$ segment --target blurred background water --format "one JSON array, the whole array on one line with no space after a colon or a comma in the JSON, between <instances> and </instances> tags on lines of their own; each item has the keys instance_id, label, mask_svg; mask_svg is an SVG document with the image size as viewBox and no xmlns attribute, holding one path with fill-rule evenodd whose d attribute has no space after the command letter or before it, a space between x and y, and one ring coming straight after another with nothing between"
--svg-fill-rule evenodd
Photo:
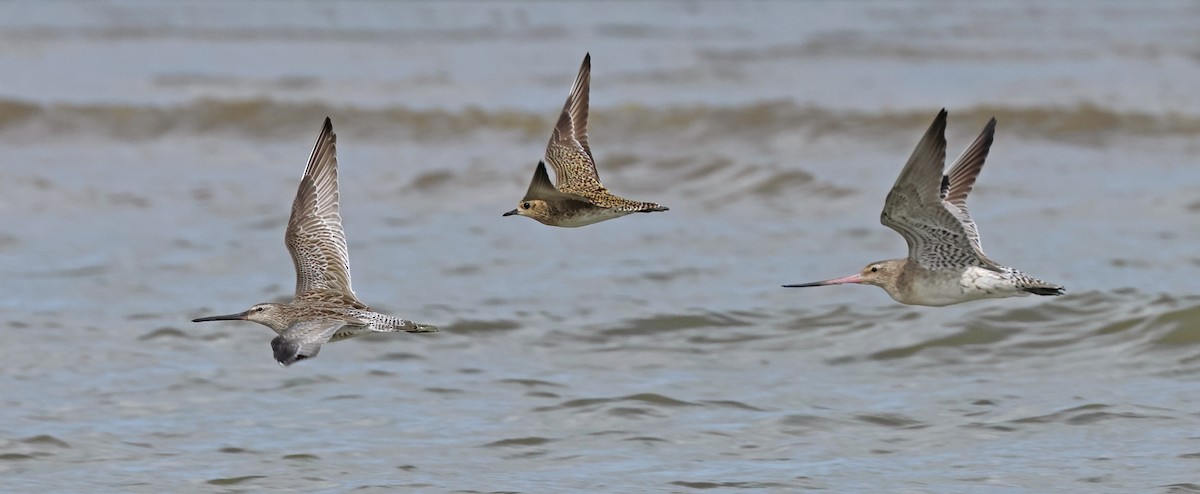
<instances>
[{"instance_id":1,"label":"blurred background water","mask_svg":"<svg viewBox=\"0 0 1200 494\"><path fill-rule=\"evenodd\" d=\"M0 274L3 278L0 401L0 477L12 492L163 491L692 492L1200 492L1200 167L1200 6L1194 2L339 2L63 2L0 2ZM994 115L998 136L970 203L991 257L1068 288L1068 296L985 301L944 308L901 307L876 288L781 289L778 285L850 274L869 261L904 255L902 238L877 223L883 199L919 136L941 106L950 109L949 154L955 157ZM249 323L193 325L188 319L290 297L294 278L282 237L292 197L321 120L329 115L339 135L342 205L358 296L378 310L441 326L443 333L367 338L328 346L318 359L281 370L270 357L270 331ZM553 229L523 218L500 218L521 198L584 53L593 55L591 141L605 185L623 196L667 204L670 213L638 215L579 229Z\"/></svg>"}]
</instances>

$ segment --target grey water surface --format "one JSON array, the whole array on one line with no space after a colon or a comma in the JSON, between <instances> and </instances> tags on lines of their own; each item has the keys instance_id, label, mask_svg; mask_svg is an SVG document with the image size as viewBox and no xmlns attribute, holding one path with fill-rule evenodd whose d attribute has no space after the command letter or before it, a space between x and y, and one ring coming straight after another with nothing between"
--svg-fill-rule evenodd
<instances>
[{"instance_id":1,"label":"grey water surface","mask_svg":"<svg viewBox=\"0 0 1200 494\"><path fill-rule=\"evenodd\" d=\"M64 2L0 2L0 406L0 490L12 492L770 492L1047 493L1200 492L1200 96L1200 5L1193 2L341 2ZM969 203L991 257L1068 288L1068 296L985 301L943 308L902 307L872 286L783 289L778 285L848 275L871 261L905 255L901 237L877 223L882 200L921 134L942 106L948 107L951 159L996 115L998 137ZM290 297L295 278L282 238L292 196L323 118L329 115L339 135L342 209L358 296L377 310L441 326L443 333L365 338L327 346L317 359L282 369L271 359L269 330L250 323L191 324L190 319ZM524 218L502 218L524 191L585 51L593 56L591 141L605 184L622 196L663 203L670 212L626 217L579 229L554 229Z\"/></svg>"}]
</instances>

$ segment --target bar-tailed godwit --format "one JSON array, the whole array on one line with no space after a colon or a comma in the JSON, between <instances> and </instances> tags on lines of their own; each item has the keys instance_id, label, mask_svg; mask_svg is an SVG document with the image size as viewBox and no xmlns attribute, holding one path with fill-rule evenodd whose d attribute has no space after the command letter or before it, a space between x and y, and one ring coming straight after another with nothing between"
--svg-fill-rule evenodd
<instances>
[{"instance_id":1,"label":"bar-tailed godwit","mask_svg":"<svg viewBox=\"0 0 1200 494\"><path fill-rule=\"evenodd\" d=\"M1062 295L1065 288L1029 276L1013 268L997 264L983 253L977 227L967 211L966 200L984 163L993 139L995 119L991 119L980 135L959 158L947 174L943 175L946 143L944 136L947 114L943 108L918 144L887 197L881 217L882 224L898 232L908 243L908 257L871 263L858 274L823 281L783 286L788 287L806 287L853 283L879 286L898 302L915 305L942 306L981 299L1030 295Z\"/></svg>"},{"instance_id":2,"label":"bar-tailed godwit","mask_svg":"<svg viewBox=\"0 0 1200 494\"><path fill-rule=\"evenodd\" d=\"M296 292L291 303L259 303L242 313L198 318L192 322L228 320L249 320L267 326L279 334L271 343L275 359L285 367L301 359L314 358L324 343L353 337L372 332L435 332L438 328L372 311L368 306L358 300L352 289L345 235L341 224L337 175L336 142L330 119L326 118L297 191L285 236L285 242L293 260L297 276Z\"/></svg>"},{"instance_id":3,"label":"bar-tailed godwit","mask_svg":"<svg viewBox=\"0 0 1200 494\"><path fill-rule=\"evenodd\" d=\"M588 142L587 125L590 79L590 52L585 58L549 141L544 160L538 164L526 195L514 210L504 213L503 216L518 215L529 217L547 225L563 227L579 227L639 212L667 211L669 209L655 203L634 201L611 194L602 184ZM548 162L555 171L557 184L551 183L544 165Z\"/></svg>"}]
</instances>

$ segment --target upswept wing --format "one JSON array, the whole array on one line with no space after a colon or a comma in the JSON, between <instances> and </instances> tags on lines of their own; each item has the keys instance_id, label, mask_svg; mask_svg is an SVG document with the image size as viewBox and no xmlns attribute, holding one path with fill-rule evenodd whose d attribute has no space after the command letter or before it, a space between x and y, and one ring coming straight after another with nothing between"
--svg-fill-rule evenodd
<instances>
[{"instance_id":1,"label":"upswept wing","mask_svg":"<svg viewBox=\"0 0 1200 494\"><path fill-rule=\"evenodd\" d=\"M561 203L566 207L585 207L593 203L586 198L572 193L560 191L554 187L549 178L545 166L544 162L539 162L529 187L523 200L531 200L536 199L552 201Z\"/></svg>"},{"instance_id":2,"label":"upswept wing","mask_svg":"<svg viewBox=\"0 0 1200 494\"><path fill-rule=\"evenodd\" d=\"M993 117L975 140L959 157L946 175L948 182L948 189L944 200L962 209L966 209L966 201L985 162L993 142L996 121Z\"/></svg>"},{"instance_id":3,"label":"upswept wing","mask_svg":"<svg viewBox=\"0 0 1200 494\"><path fill-rule=\"evenodd\" d=\"M296 298L301 298L313 292L328 291L340 292L347 300L358 301L352 289L346 241L340 218L336 152L336 136L333 132L330 119L326 118L299 186L285 236L285 242L293 260L297 275Z\"/></svg>"},{"instance_id":4,"label":"upswept wing","mask_svg":"<svg viewBox=\"0 0 1200 494\"><path fill-rule=\"evenodd\" d=\"M565 187L578 190L594 190L602 187L588 141L587 126L590 80L590 53L585 56L576 79L550 138L545 155L545 161L555 170L557 187L561 189Z\"/></svg>"},{"instance_id":5,"label":"upswept wing","mask_svg":"<svg viewBox=\"0 0 1200 494\"><path fill-rule=\"evenodd\" d=\"M963 225L974 248L983 253L981 241L977 226L969 214L966 201L986 160L991 146L993 142L996 120L992 118L974 141L959 157L949 171L943 178L943 200L952 208L952 212L957 211L957 215Z\"/></svg>"},{"instance_id":6,"label":"upswept wing","mask_svg":"<svg viewBox=\"0 0 1200 494\"><path fill-rule=\"evenodd\" d=\"M942 187L946 142L944 137L947 113L943 108L915 149L887 197L880 222L898 232L907 242L909 249L909 259L928 270L951 269L972 265L994 269L999 267L987 258L970 237L975 236L973 223L969 231L957 207L943 200ZM951 191L961 192L949 186L946 197Z\"/></svg>"}]
</instances>

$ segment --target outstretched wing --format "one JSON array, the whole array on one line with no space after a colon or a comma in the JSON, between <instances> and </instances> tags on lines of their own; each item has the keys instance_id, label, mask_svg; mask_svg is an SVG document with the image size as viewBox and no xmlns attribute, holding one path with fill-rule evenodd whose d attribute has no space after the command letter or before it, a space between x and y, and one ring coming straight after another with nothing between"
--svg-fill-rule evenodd
<instances>
[{"instance_id":1,"label":"outstretched wing","mask_svg":"<svg viewBox=\"0 0 1200 494\"><path fill-rule=\"evenodd\" d=\"M539 162L523 200L532 200L536 199L552 201L559 203L562 207L571 208L585 208L592 204L592 201L582 196L572 193L560 191L553 186L549 179L544 162Z\"/></svg>"},{"instance_id":2,"label":"outstretched wing","mask_svg":"<svg viewBox=\"0 0 1200 494\"><path fill-rule=\"evenodd\" d=\"M555 171L557 188L565 187L578 190L594 190L602 187L588 142L587 125L589 102L590 74L590 53L585 56L576 79L553 131L545 153L545 160Z\"/></svg>"},{"instance_id":3,"label":"outstretched wing","mask_svg":"<svg viewBox=\"0 0 1200 494\"><path fill-rule=\"evenodd\" d=\"M981 239L976 225L969 213L966 202L968 195L971 191L984 164L993 141L996 121L993 117L974 141L959 157L949 171L943 178L943 200L959 213L958 217L962 223L975 249L982 253Z\"/></svg>"},{"instance_id":4,"label":"outstretched wing","mask_svg":"<svg viewBox=\"0 0 1200 494\"><path fill-rule=\"evenodd\" d=\"M293 260L297 275L296 298L302 298L314 292L338 292L347 300L357 301L352 289L346 241L340 218L336 152L336 136L333 132L330 119L326 118L299 186L285 236L285 242Z\"/></svg>"},{"instance_id":5,"label":"outstretched wing","mask_svg":"<svg viewBox=\"0 0 1200 494\"><path fill-rule=\"evenodd\" d=\"M271 345L275 359L283 366L287 366L299 360L316 357L322 345L330 340L337 330L347 323L343 320L314 320L295 323L271 341Z\"/></svg>"},{"instance_id":6,"label":"outstretched wing","mask_svg":"<svg viewBox=\"0 0 1200 494\"><path fill-rule=\"evenodd\" d=\"M972 232L968 232L955 206L943 201L942 186L946 143L944 137L947 113L943 108L918 144L887 197L880 222L898 232L908 243L910 260L927 269L954 269L971 265L992 268L997 267L971 241Z\"/></svg>"}]
</instances>

